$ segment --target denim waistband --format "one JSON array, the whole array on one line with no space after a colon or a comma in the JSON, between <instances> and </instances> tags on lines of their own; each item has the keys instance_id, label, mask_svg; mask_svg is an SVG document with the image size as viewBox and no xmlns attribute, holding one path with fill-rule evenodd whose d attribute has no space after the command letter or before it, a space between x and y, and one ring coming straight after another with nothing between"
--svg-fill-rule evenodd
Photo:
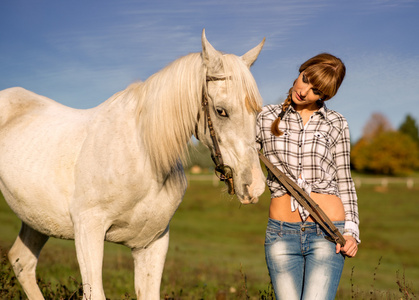
<instances>
[{"instance_id":1,"label":"denim waistband","mask_svg":"<svg viewBox=\"0 0 419 300\"><path fill-rule=\"evenodd\" d=\"M324 231L321 226L317 223L313 222L285 222L269 218L267 227L272 230L285 231L294 231L299 232L303 229L306 233L315 232L319 233ZM343 231L345 221L336 221L332 223L341 231Z\"/></svg>"}]
</instances>

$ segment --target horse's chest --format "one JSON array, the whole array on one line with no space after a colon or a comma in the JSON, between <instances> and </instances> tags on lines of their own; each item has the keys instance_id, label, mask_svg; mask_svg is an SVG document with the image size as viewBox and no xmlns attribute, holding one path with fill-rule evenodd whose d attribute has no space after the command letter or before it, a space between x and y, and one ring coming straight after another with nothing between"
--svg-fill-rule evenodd
<instances>
[{"instance_id":1,"label":"horse's chest","mask_svg":"<svg viewBox=\"0 0 419 300\"><path fill-rule=\"evenodd\" d=\"M132 213L128 213L115 220L106 233L105 239L108 241L123 244L131 248L139 248L148 246L153 241L157 239L168 227L170 221L178 206L173 206L158 210L145 209L142 211Z\"/></svg>"},{"instance_id":2,"label":"horse's chest","mask_svg":"<svg viewBox=\"0 0 419 300\"><path fill-rule=\"evenodd\" d=\"M113 221L106 233L105 239L112 242L124 244L131 248L145 247L160 236L164 232L167 230L169 223L181 202L183 195L183 189L181 188L177 191L172 191L168 194L163 191L157 196L147 197L141 201L133 208L122 213L116 218Z\"/></svg>"}]
</instances>

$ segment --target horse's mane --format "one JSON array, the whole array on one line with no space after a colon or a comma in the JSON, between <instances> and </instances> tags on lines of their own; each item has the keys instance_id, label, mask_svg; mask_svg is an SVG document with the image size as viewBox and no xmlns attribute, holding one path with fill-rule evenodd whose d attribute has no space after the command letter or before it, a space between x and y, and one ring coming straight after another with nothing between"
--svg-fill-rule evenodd
<instances>
[{"instance_id":1,"label":"horse's mane","mask_svg":"<svg viewBox=\"0 0 419 300\"><path fill-rule=\"evenodd\" d=\"M140 132L139 133L154 167L163 172L168 172L182 160L186 159L187 149L187 144L194 132L198 114L201 110L203 90L206 84L207 71L200 53L192 53L174 61L165 68L153 75L144 82L131 84L123 93L123 97L127 100L137 102L136 117ZM223 55L219 62L217 74L207 74L220 76L227 75L233 80L226 80L228 93L232 95L231 99L242 99L245 92L246 94L245 106L249 112L255 112L261 110L262 100L255 81L249 70L236 55Z\"/></svg>"}]
</instances>

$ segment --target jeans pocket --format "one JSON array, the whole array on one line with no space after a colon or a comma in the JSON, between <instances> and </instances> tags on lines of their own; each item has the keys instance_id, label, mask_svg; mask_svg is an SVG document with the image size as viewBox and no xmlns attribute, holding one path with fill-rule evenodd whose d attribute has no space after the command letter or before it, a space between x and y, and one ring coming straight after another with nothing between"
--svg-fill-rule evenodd
<instances>
[{"instance_id":1,"label":"jeans pocket","mask_svg":"<svg viewBox=\"0 0 419 300\"><path fill-rule=\"evenodd\" d=\"M279 239L281 235L280 231L267 229L266 231L265 240L265 245L273 244L274 243Z\"/></svg>"},{"instance_id":2,"label":"jeans pocket","mask_svg":"<svg viewBox=\"0 0 419 300\"><path fill-rule=\"evenodd\" d=\"M333 223L337 229L338 229L339 233L343 235L344 229L344 222L339 221L335 222L337 221L333 222ZM335 243L334 237L333 239L328 233L327 233L323 230L322 229L322 234L324 237L326 239L334 243Z\"/></svg>"}]
</instances>

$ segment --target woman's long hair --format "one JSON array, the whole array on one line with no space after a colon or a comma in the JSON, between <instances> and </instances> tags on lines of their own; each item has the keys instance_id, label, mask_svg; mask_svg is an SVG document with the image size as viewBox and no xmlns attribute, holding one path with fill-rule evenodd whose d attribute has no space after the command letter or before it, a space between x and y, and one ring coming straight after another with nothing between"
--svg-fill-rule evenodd
<instances>
[{"instance_id":1,"label":"woman's long hair","mask_svg":"<svg viewBox=\"0 0 419 300\"><path fill-rule=\"evenodd\" d=\"M321 53L311 58L302 64L299 69L299 73L304 72L312 85L321 92L322 96L321 102L331 99L337 92L346 74L346 69L344 63L339 58L327 53ZM271 132L276 136L282 135L283 133L279 128L279 123L282 119L278 117L271 125ZM286 111L292 103L292 94L293 86L288 90L288 95L282 106L282 110Z\"/></svg>"}]
</instances>

